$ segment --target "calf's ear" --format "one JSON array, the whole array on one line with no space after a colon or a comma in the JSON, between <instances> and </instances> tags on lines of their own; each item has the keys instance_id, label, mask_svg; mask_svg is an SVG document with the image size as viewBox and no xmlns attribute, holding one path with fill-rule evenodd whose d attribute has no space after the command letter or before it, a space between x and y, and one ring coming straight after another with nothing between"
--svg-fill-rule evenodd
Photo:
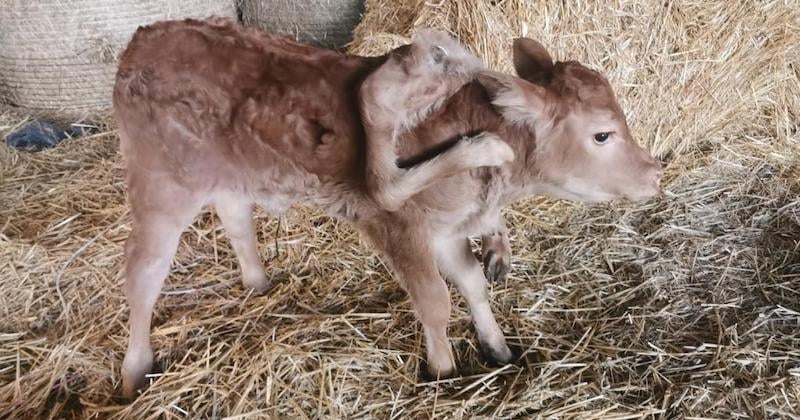
<instances>
[{"instance_id":1,"label":"calf's ear","mask_svg":"<svg viewBox=\"0 0 800 420\"><path fill-rule=\"evenodd\" d=\"M552 78L554 65L551 56L542 44L534 40L527 38L516 38L513 43L513 61L516 72L522 78L534 83L542 84L547 82Z\"/></svg>"},{"instance_id":2,"label":"calf's ear","mask_svg":"<svg viewBox=\"0 0 800 420\"><path fill-rule=\"evenodd\" d=\"M484 71L478 74L477 79L486 90L491 99L491 103L495 106L503 117L512 122L533 125L542 115L545 109L545 89L520 78L498 72Z\"/></svg>"}]
</instances>

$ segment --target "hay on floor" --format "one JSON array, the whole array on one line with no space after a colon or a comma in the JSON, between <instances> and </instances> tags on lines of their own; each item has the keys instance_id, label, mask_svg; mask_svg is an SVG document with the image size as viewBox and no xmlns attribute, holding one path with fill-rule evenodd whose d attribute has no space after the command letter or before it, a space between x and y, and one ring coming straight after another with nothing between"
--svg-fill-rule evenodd
<instances>
[{"instance_id":1,"label":"hay on floor","mask_svg":"<svg viewBox=\"0 0 800 420\"><path fill-rule=\"evenodd\" d=\"M511 278L490 290L494 310L511 343L524 352L518 364L498 369L484 365L464 302L456 295L450 330L461 377L431 383L418 378L423 339L406 297L378 258L345 223L338 223L315 210L298 207L281 219L258 215L258 240L277 287L264 296L251 295L239 285L237 264L222 229L212 213L203 214L185 234L154 318L153 342L159 369L149 389L129 406L115 401L126 338L127 313L120 287L123 243L130 229L118 142L112 126L89 138L65 142L55 149L35 155L0 149L0 417L25 418L433 418L511 417L584 418L797 418L800 413L800 139L799 10L788 2L625 1L615 2L431 1L371 1L352 50L375 55L403 42L418 25L452 30L493 67L509 70L510 38L523 34L542 40L558 58L578 59L605 72L617 90L637 139L669 163L665 198L635 205L620 203L590 206L534 198L507 208L514 254ZM0 136L25 120L26 116L0 112Z\"/></svg>"}]
</instances>

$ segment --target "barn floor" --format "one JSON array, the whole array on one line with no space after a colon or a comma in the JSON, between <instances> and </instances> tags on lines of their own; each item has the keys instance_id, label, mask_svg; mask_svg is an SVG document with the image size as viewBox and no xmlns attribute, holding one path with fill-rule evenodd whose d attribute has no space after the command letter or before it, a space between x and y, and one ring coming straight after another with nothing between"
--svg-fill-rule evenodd
<instances>
[{"instance_id":1,"label":"barn floor","mask_svg":"<svg viewBox=\"0 0 800 420\"><path fill-rule=\"evenodd\" d=\"M278 220L258 214L258 242L276 286L264 295L251 294L239 284L236 260L214 213L204 213L185 234L154 317L153 343L159 370L148 389L131 405L117 400L128 313L121 291L122 247L130 229L118 140L112 126L91 137L68 141L44 153L19 153L0 144L0 418L470 418L474 416L572 418L800 418L800 105L799 19L787 2L691 3L661 11L661 2L622 2L608 10L561 9L554 0L524 18L547 25L528 29L561 56L569 55L608 71L640 141L669 162L664 197L639 204L582 205L536 198L518 203L505 211L512 230L513 269L507 282L492 286L491 297L498 321L522 356L516 364L500 368L485 366L464 302L455 292L450 331L461 376L437 382L421 379L422 335L407 298L377 257L347 225L300 206ZM371 30L377 21L390 22L389 9L409 6L405 2L372 2L353 49L367 53L396 42L397 38ZM415 22L450 28L481 53L485 46L468 26L452 27L452 19L471 23L456 6ZM616 27L580 19L593 13L597 22L615 22L621 15L632 36L624 55ZM24 115L0 109L0 137L25 120ZM573 25L577 37L554 38L561 25ZM728 32L715 32L719 26L692 24L692 19L725 23ZM412 20L384 30L402 35ZM492 8L512 8L524 3L508 1ZM500 69L509 63L488 58ZM522 10L487 11L508 15ZM594 41L607 49L589 48ZM665 40L646 39L656 33Z\"/></svg>"}]
</instances>

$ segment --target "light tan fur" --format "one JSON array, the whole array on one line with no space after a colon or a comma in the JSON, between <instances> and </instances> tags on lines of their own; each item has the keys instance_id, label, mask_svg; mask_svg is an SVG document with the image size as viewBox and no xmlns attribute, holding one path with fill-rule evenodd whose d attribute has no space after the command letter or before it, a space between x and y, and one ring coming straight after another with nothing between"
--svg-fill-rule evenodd
<instances>
[{"instance_id":1,"label":"light tan fur","mask_svg":"<svg viewBox=\"0 0 800 420\"><path fill-rule=\"evenodd\" d=\"M350 222L384 255L401 285L407 290L425 336L429 374L442 377L456 371L446 331L451 305L444 276L456 285L467 302L484 352L498 362L509 363L512 356L488 305L486 278L467 247L468 236L484 235L484 255L490 279L508 268L508 244L500 209L515 200L541 194L587 201L622 198L643 199L657 194L661 166L634 142L609 84L601 75L577 63L553 63L543 46L526 38L514 41L515 66L520 77L482 72L479 81L468 82L440 106L397 138L397 155L405 161L443 146L449 147L414 165L419 171L412 184L426 186L392 212L371 195L365 161L369 147L358 107L359 85L390 59L349 56L303 45L286 38L242 27L227 20L161 22L138 30L120 60L114 92L114 111L128 174L128 191L133 222L125 253L125 294L128 300L130 337L122 368L123 394L131 398L141 388L154 360L150 339L151 316L182 232L205 205L216 208L240 262L244 285L263 291L269 287L257 248L251 216L255 204L276 215L296 202L319 207L328 214ZM515 158L501 165L458 171L458 165L474 165L487 140L501 142L513 151ZM598 131L614 132L602 146L591 140ZM455 157L455 168L435 162L445 153Z\"/></svg>"}]
</instances>

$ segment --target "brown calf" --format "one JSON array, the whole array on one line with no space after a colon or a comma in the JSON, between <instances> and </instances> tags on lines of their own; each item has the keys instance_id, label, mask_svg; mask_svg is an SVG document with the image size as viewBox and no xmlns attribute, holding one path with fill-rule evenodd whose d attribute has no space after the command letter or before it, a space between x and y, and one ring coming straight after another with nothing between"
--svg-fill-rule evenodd
<instances>
[{"instance_id":1,"label":"brown calf","mask_svg":"<svg viewBox=\"0 0 800 420\"><path fill-rule=\"evenodd\" d=\"M520 77L487 72L466 85L397 143L402 166L411 166L448 147L469 149L482 144L458 139L482 131L503 139L517 157L500 167L474 169L444 178L407 200L396 212L385 211L372 200L367 188L365 159L366 149L357 96L360 83L388 59L350 56L298 44L286 38L246 29L224 20L163 22L138 30L121 59L114 92L114 108L128 169L129 198L134 221L126 249L126 294L130 308L130 338L122 369L124 395L133 396L151 367L153 355L149 339L151 314L182 232L204 205L214 205L238 256L245 285L262 291L270 286L257 250L251 215L255 203L278 214L297 201L320 207L331 215L350 221L386 256L398 279L409 293L424 332L429 370L434 375L447 375L455 369L446 330L451 305L443 276L452 281L467 300L482 347L496 360L507 363L512 357L488 304L486 280L466 241L469 235L485 235L485 257L495 267L507 266L507 244L500 209L511 201L537 194L587 201L647 198L657 193L661 166L634 142L610 86L601 75L575 62L553 63L543 46L523 38L514 43L514 62Z\"/></svg>"}]
</instances>

